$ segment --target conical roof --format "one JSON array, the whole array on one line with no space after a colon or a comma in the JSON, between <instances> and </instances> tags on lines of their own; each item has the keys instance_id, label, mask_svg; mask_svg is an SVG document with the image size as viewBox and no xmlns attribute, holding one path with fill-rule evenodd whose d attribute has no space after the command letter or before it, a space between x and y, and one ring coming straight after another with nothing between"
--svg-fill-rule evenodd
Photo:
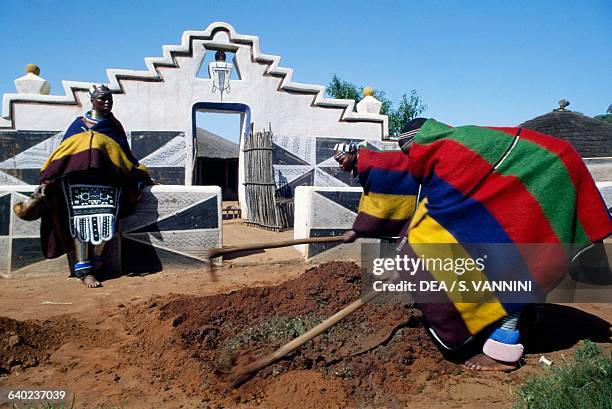
<instances>
[{"instance_id":1,"label":"conical roof","mask_svg":"<svg viewBox=\"0 0 612 409\"><path fill-rule=\"evenodd\" d=\"M574 148L585 158L603 157L612 157L612 124L605 121L593 118L561 108L541 116L536 117L521 124L520 127L526 128L557 137L571 143Z\"/></svg>"},{"instance_id":2,"label":"conical roof","mask_svg":"<svg viewBox=\"0 0 612 409\"><path fill-rule=\"evenodd\" d=\"M224 159L239 158L239 145L220 136L204 129L198 127L196 136L197 142L197 157Z\"/></svg>"}]
</instances>

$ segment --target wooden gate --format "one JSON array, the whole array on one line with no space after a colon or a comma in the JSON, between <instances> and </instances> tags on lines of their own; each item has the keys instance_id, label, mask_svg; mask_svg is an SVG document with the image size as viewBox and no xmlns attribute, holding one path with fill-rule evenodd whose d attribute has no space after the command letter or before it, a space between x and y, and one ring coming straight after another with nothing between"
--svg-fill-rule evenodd
<instances>
[{"instance_id":1,"label":"wooden gate","mask_svg":"<svg viewBox=\"0 0 612 409\"><path fill-rule=\"evenodd\" d=\"M245 198L248 211L248 216L246 223L268 229L279 231L293 226L293 201L281 200L276 201L276 185L274 180L272 130L251 133L245 141L243 150L245 167Z\"/></svg>"}]
</instances>

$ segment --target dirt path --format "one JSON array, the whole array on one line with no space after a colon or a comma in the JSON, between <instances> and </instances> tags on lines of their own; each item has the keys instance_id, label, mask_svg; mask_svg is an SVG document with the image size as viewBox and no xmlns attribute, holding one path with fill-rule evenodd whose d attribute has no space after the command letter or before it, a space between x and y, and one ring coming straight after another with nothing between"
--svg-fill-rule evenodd
<instances>
[{"instance_id":1,"label":"dirt path","mask_svg":"<svg viewBox=\"0 0 612 409\"><path fill-rule=\"evenodd\" d=\"M223 221L223 246L234 246L250 244L257 242L271 242L289 240L293 239L294 234L292 230L280 232L269 231L264 229L245 225L242 219L235 219ZM230 255L224 259L235 265L254 265L279 261L287 263L295 263L303 261L303 255L292 247L283 247L251 252L247 254L243 253L236 255Z\"/></svg>"},{"instance_id":2,"label":"dirt path","mask_svg":"<svg viewBox=\"0 0 612 409\"><path fill-rule=\"evenodd\" d=\"M295 277L304 271L303 258L299 252L290 247L232 255L224 259L223 267L216 267L214 277L205 269L168 269L154 274L138 276L124 276L103 281L103 288L93 291L86 291L76 279L67 277L64 271L50 272L42 275L22 274L9 279L0 277L0 288L2 292L0 299L0 315L21 320L28 319L43 319L62 314L70 314L85 320L106 314L116 309L118 305L126 305L156 296L169 295L174 293L208 295L223 293L247 287L274 285ZM223 242L225 246L243 245L259 241L279 241L293 238L293 230L278 233L244 225L241 219L223 221Z\"/></svg>"},{"instance_id":3,"label":"dirt path","mask_svg":"<svg viewBox=\"0 0 612 409\"><path fill-rule=\"evenodd\" d=\"M215 269L216 282L207 270L169 270L145 276L125 276L103 281L103 287L92 291L85 288L77 279L55 274L46 276L26 276L0 279L1 296L0 301L0 315L20 320L31 319L44 319L66 313L82 320L94 320L124 306L128 306L156 296L165 296L175 294L194 295L212 295L249 287L274 285L299 275L305 270L302 263L278 263L262 265L236 266L227 263L220 268Z\"/></svg>"}]
</instances>

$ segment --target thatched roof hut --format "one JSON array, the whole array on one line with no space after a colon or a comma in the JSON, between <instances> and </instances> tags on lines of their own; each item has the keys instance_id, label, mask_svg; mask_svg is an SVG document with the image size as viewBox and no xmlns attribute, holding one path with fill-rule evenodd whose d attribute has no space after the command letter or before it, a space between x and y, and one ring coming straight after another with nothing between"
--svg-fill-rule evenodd
<instances>
[{"instance_id":1,"label":"thatched roof hut","mask_svg":"<svg viewBox=\"0 0 612 409\"><path fill-rule=\"evenodd\" d=\"M197 157L216 159L238 159L239 155L239 145L222 137L204 129L198 127L196 136L197 144Z\"/></svg>"},{"instance_id":2,"label":"thatched roof hut","mask_svg":"<svg viewBox=\"0 0 612 409\"><path fill-rule=\"evenodd\" d=\"M197 142L197 156L195 160L194 173L194 180L196 184L203 185L217 185L221 187L223 192L223 200L236 200L238 189L238 169L239 145L211 132L201 128L197 128L196 140Z\"/></svg>"},{"instance_id":3,"label":"thatched roof hut","mask_svg":"<svg viewBox=\"0 0 612 409\"><path fill-rule=\"evenodd\" d=\"M524 122L519 126L557 137L571 143L576 150L585 158L612 157L612 124L604 121L586 116L582 114L564 109L568 105L567 101L562 100L560 103L561 108L556 109L551 112Z\"/></svg>"}]
</instances>

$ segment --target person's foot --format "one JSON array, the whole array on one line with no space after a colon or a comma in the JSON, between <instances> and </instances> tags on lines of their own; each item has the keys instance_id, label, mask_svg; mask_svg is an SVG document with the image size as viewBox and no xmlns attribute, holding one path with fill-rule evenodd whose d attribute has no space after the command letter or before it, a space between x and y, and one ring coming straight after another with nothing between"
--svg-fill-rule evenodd
<instances>
[{"instance_id":1,"label":"person's foot","mask_svg":"<svg viewBox=\"0 0 612 409\"><path fill-rule=\"evenodd\" d=\"M103 285L92 275L87 275L81 279L86 288L95 288L100 287Z\"/></svg>"},{"instance_id":2,"label":"person's foot","mask_svg":"<svg viewBox=\"0 0 612 409\"><path fill-rule=\"evenodd\" d=\"M514 363L505 363L497 361L483 353L480 353L465 361L462 366L467 369L482 371L499 371L508 372L514 370L518 367L518 362Z\"/></svg>"}]
</instances>

